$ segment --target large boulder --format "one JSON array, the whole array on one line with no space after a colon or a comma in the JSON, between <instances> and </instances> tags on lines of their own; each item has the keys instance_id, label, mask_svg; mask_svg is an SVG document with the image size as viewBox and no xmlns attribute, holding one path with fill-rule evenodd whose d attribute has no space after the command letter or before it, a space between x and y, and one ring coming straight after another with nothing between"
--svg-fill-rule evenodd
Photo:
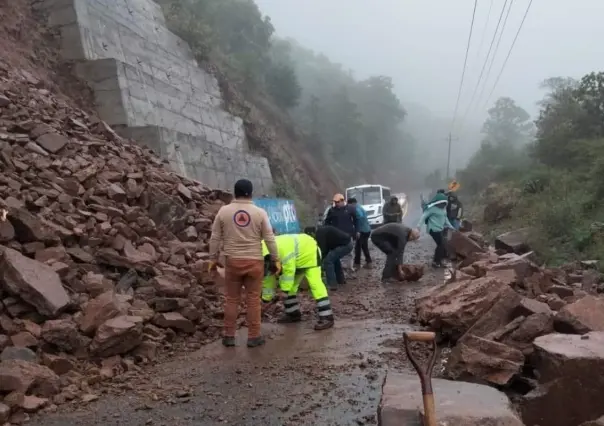
<instances>
[{"instance_id":1,"label":"large boulder","mask_svg":"<svg viewBox=\"0 0 604 426\"><path fill-rule=\"evenodd\" d=\"M106 321L115 317L121 314L126 314L125 310L113 291L107 291L88 302L85 308L79 324L81 331L87 334L95 332L99 326Z\"/></svg>"},{"instance_id":2,"label":"large boulder","mask_svg":"<svg viewBox=\"0 0 604 426\"><path fill-rule=\"evenodd\" d=\"M534 341L535 351L533 357L533 364L539 378L539 387L526 395L521 407L523 419L527 425L565 426L576 425L604 416L604 404L602 404L602 389L604 389L604 375L598 373L604 371L604 332L591 332L585 335L551 334L539 337Z\"/></svg>"},{"instance_id":3,"label":"large boulder","mask_svg":"<svg viewBox=\"0 0 604 426\"><path fill-rule=\"evenodd\" d=\"M61 282L59 275L50 267L42 263L24 256L11 248L0 248L0 281L8 291L35 307L40 314L50 317L55 317L70 304L70 299Z\"/></svg>"},{"instance_id":4,"label":"large boulder","mask_svg":"<svg viewBox=\"0 0 604 426\"><path fill-rule=\"evenodd\" d=\"M439 379L432 379L435 402L435 410L439 425L456 426L523 426L522 422L515 413L506 395L491 387L477 384ZM383 426L423 426L423 404L419 381L417 376L388 372L382 388L382 395L378 410L378 425Z\"/></svg>"},{"instance_id":5,"label":"large boulder","mask_svg":"<svg viewBox=\"0 0 604 426\"><path fill-rule=\"evenodd\" d=\"M586 296L574 302L563 307L555 316L555 330L562 333L570 333L583 334L592 331L604 331L604 298L596 296Z\"/></svg>"},{"instance_id":6,"label":"large boulder","mask_svg":"<svg viewBox=\"0 0 604 426\"><path fill-rule=\"evenodd\" d=\"M514 376L520 372L524 364L524 355L518 350L505 344L466 334L463 339L454 348L447 364L446 373L447 378L496 385L506 385Z\"/></svg>"},{"instance_id":7,"label":"large boulder","mask_svg":"<svg viewBox=\"0 0 604 426\"><path fill-rule=\"evenodd\" d=\"M143 334L143 319L139 317L129 316L122 315L108 320L99 326L97 330L94 338L90 346L90 350L92 354L104 358L125 353L135 348L142 342Z\"/></svg>"},{"instance_id":8,"label":"large boulder","mask_svg":"<svg viewBox=\"0 0 604 426\"><path fill-rule=\"evenodd\" d=\"M448 242L449 251L458 255L464 258L472 256L474 254L487 252L484 248L467 234L455 230L451 232Z\"/></svg>"},{"instance_id":9,"label":"large boulder","mask_svg":"<svg viewBox=\"0 0 604 426\"><path fill-rule=\"evenodd\" d=\"M525 356L533 354L533 341L538 337L554 332L554 318L552 313L536 313L525 317L517 317L522 320L508 335L503 335L499 340L506 344L511 346L523 352Z\"/></svg>"},{"instance_id":10,"label":"large boulder","mask_svg":"<svg viewBox=\"0 0 604 426\"><path fill-rule=\"evenodd\" d=\"M23 393L29 393L43 397L50 397L56 394L60 391L60 379L54 372L47 367L35 363L22 360L13 359L0 362L0 392L11 392L15 391Z\"/></svg>"},{"instance_id":11,"label":"large boulder","mask_svg":"<svg viewBox=\"0 0 604 426\"><path fill-rule=\"evenodd\" d=\"M440 331L454 339L461 337L480 317L492 307L503 294L510 288L495 277L486 276L477 279L452 282L435 287L416 299L416 310L420 321Z\"/></svg>"},{"instance_id":12,"label":"large boulder","mask_svg":"<svg viewBox=\"0 0 604 426\"><path fill-rule=\"evenodd\" d=\"M464 336L460 340L464 339L466 335L471 335L479 337L485 337L499 330L501 326L507 324L515 318L515 313L523 298L518 293L508 286L504 286L501 290L500 296L494 304L475 322Z\"/></svg>"},{"instance_id":13,"label":"large boulder","mask_svg":"<svg viewBox=\"0 0 604 426\"><path fill-rule=\"evenodd\" d=\"M527 253L530 249L528 244L528 240L530 233L530 228L523 228L516 230L512 231L499 235L495 240L495 248L518 254Z\"/></svg>"},{"instance_id":14,"label":"large boulder","mask_svg":"<svg viewBox=\"0 0 604 426\"><path fill-rule=\"evenodd\" d=\"M86 338L80 335L76 323L69 319L58 319L56 320L50 320L45 322L41 333L42 339L62 351L72 353L85 346L87 342Z\"/></svg>"}]
</instances>

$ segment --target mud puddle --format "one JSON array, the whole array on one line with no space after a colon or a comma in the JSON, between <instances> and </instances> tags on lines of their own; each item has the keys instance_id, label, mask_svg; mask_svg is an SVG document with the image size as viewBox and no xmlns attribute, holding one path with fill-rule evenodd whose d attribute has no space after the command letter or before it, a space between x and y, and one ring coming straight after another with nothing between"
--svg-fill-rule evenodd
<instances>
[{"instance_id":1,"label":"mud puddle","mask_svg":"<svg viewBox=\"0 0 604 426\"><path fill-rule=\"evenodd\" d=\"M283 326L264 324L263 331L268 338L265 347L253 349L245 347L246 329L239 331L237 348L224 348L218 341L199 350L155 367L144 376L128 382L119 396L119 382L112 393L85 407L71 407L75 412L48 414L34 418L30 424L35 425L210 425L228 424L233 425L344 425L374 423L383 378L387 368L384 357L401 351L384 343L400 337L410 326L389 324L379 320L340 320L333 329L321 332L312 330L310 321L295 325Z\"/></svg>"}]
</instances>

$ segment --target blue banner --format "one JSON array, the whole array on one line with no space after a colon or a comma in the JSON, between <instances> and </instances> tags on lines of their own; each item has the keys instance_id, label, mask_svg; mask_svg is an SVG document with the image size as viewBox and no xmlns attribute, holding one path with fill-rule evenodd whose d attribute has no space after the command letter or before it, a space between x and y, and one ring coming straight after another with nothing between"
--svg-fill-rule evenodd
<instances>
[{"instance_id":1,"label":"blue banner","mask_svg":"<svg viewBox=\"0 0 604 426\"><path fill-rule=\"evenodd\" d=\"M294 202L291 200L272 198L259 198L254 200L254 204L264 209L268 214L272 226L275 230L277 234L287 234L300 233L300 226L295 207Z\"/></svg>"}]
</instances>

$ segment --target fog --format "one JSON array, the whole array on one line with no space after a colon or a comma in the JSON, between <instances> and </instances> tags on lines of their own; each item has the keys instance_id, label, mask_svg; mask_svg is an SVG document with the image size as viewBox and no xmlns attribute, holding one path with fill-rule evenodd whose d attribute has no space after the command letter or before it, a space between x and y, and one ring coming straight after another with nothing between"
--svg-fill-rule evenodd
<instances>
[{"instance_id":1,"label":"fog","mask_svg":"<svg viewBox=\"0 0 604 426\"><path fill-rule=\"evenodd\" d=\"M379 74L391 76L396 84L397 92L408 112L407 124L424 149L431 163L446 163L446 138L451 126L464 60L474 1L470 0L255 0L262 11L270 17L279 36L294 38L307 47L324 54L351 69L358 78ZM489 106L500 96L510 96L534 117L538 112L537 102L543 95L538 86L546 77L559 76L579 77L592 71L604 70L604 44L593 41L604 40L604 27L600 22L604 12L604 2L600 0L534 0L511 55L492 96L488 99L530 0L514 0L490 74L488 62L483 77L488 77L483 90L482 82L477 92L483 95L473 105L469 103L478 81L505 0L479 0L460 104L453 133L458 139L454 144L453 167L461 167L480 140L479 130Z\"/></svg>"}]
</instances>

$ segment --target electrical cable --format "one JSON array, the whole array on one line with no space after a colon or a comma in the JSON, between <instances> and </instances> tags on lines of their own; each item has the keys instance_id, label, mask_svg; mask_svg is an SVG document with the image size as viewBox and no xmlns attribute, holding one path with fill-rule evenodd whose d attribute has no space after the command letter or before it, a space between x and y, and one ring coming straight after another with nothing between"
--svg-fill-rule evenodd
<instances>
[{"instance_id":1,"label":"electrical cable","mask_svg":"<svg viewBox=\"0 0 604 426\"><path fill-rule=\"evenodd\" d=\"M483 27L481 39L477 52L477 59L479 57L483 47L487 30L490 19L491 14L493 5L495 0L491 0L490 3L484 27Z\"/></svg>"},{"instance_id":2,"label":"electrical cable","mask_svg":"<svg viewBox=\"0 0 604 426\"><path fill-rule=\"evenodd\" d=\"M466 119L470 109L473 103L475 98L485 70L497 35L507 5L509 0L505 0L502 8L500 14L494 34L488 51L476 85L475 87L470 101L462 119L462 126Z\"/></svg>"},{"instance_id":3,"label":"electrical cable","mask_svg":"<svg viewBox=\"0 0 604 426\"><path fill-rule=\"evenodd\" d=\"M459 106L463 84L465 76L466 69L468 56L470 47L474 24L476 11L478 2L478 0L475 0L473 10L470 29L466 49L464 63L462 71L460 83L458 91L457 98L453 115L451 126L451 131L453 127L456 119Z\"/></svg>"},{"instance_id":4,"label":"electrical cable","mask_svg":"<svg viewBox=\"0 0 604 426\"><path fill-rule=\"evenodd\" d=\"M529 0L529 3L526 10L517 32L511 45L507 55L505 59L501 69L498 75L491 91L485 103L483 108L487 108L486 107L494 92L510 57L514 47L527 16L530 10L533 0Z\"/></svg>"},{"instance_id":5,"label":"electrical cable","mask_svg":"<svg viewBox=\"0 0 604 426\"><path fill-rule=\"evenodd\" d=\"M486 75L483 81L482 87L477 98L474 109L479 105L482 98L490 76L501 41L504 33L508 18L510 14L514 1L515 0L510 0L509 6L506 13L498 40L497 41L494 52L492 56Z\"/></svg>"}]
</instances>

